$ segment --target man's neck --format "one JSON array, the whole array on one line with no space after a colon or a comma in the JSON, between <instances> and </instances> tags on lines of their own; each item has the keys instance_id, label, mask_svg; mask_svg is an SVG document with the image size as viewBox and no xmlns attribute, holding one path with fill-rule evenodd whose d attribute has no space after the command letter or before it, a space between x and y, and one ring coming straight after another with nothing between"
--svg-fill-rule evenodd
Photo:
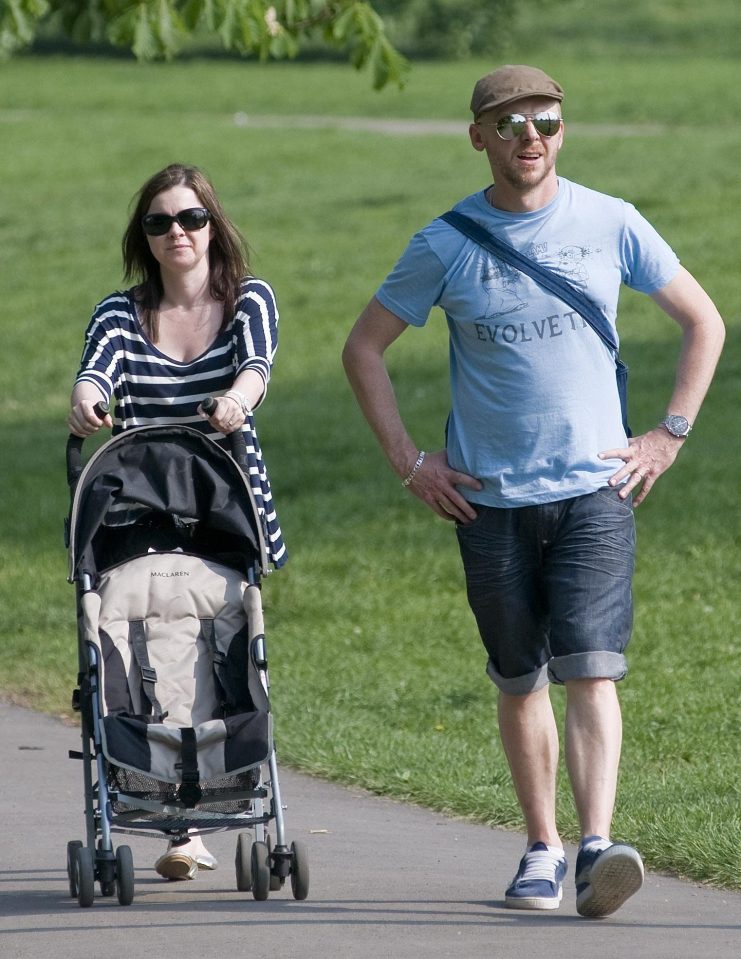
<instances>
[{"instance_id":1,"label":"man's neck","mask_svg":"<svg viewBox=\"0 0 741 959\"><path fill-rule=\"evenodd\" d=\"M558 192L558 179L553 177L531 189L526 189L515 187L505 182L495 183L487 190L485 195L488 203L496 209L513 213L531 213L548 206L555 198Z\"/></svg>"}]
</instances>

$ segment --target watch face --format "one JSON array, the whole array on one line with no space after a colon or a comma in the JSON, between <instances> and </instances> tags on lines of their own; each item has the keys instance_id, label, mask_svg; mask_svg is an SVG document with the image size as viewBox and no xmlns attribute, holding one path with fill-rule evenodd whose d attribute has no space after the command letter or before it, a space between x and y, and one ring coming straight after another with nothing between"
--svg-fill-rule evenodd
<instances>
[{"instance_id":1,"label":"watch face","mask_svg":"<svg viewBox=\"0 0 741 959\"><path fill-rule=\"evenodd\" d=\"M687 436L691 428L689 422L685 417L678 415L668 415L663 422L669 432L673 435L679 437Z\"/></svg>"}]
</instances>

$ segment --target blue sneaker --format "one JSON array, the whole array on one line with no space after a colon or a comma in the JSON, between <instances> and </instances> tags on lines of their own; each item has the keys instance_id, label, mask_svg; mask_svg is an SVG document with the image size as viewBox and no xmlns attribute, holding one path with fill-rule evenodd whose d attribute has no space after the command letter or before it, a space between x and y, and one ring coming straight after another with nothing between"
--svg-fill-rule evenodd
<instances>
[{"instance_id":1,"label":"blue sneaker","mask_svg":"<svg viewBox=\"0 0 741 959\"><path fill-rule=\"evenodd\" d=\"M510 908L539 910L558 909L562 898L562 881L567 871L567 863L563 850L558 850L541 842L535 842L523 857L519 865L518 871L505 893L505 906Z\"/></svg>"},{"instance_id":2,"label":"blue sneaker","mask_svg":"<svg viewBox=\"0 0 741 959\"><path fill-rule=\"evenodd\" d=\"M582 916L590 918L601 918L612 914L642 887L644 876L643 863L638 852L630 846L617 843L608 844L599 837L588 837L580 848L577 859L575 877L577 896L576 904L577 912Z\"/></svg>"}]
</instances>

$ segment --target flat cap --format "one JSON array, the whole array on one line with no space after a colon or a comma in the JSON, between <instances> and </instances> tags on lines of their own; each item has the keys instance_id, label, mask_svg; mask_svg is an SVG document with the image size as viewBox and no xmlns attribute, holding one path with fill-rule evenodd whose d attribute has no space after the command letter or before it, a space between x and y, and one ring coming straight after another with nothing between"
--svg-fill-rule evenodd
<instances>
[{"instance_id":1,"label":"flat cap","mask_svg":"<svg viewBox=\"0 0 741 959\"><path fill-rule=\"evenodd\" d=\"M481 78L474 87L470 107L475 118L485 111L491 110L523 98L538 96L546 97L559 101L563 100L564 92L560 85L540 69L525 65L505 65Z\"/></svg>"}]
</instances>

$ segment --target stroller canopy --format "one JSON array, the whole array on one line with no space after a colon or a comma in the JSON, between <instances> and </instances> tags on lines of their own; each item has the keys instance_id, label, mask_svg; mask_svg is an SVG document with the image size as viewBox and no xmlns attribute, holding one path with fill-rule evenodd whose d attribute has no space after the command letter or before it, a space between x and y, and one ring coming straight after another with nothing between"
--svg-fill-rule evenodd
<instances>
[{"instance_id":1,"label":"stroller canopy","mask_svg":"<svg viewBox=\"0 0 741 959\"><path fill-rule=\"evenodd\" d=\"M106 545L113 541L122 542L125 528L165 520L184 532L184 544L193 544L193 551L226 561L243 569L257 565L263 573L267 571L264 522L258 512L248 480L237 462L215 442L196 430L186 426L152 426L124 431L103 446L90 458L76 485L69 520L69 579L75 582L84 572L94 576L99 570L115 563Z\"/></svg>"}]
</instances>

